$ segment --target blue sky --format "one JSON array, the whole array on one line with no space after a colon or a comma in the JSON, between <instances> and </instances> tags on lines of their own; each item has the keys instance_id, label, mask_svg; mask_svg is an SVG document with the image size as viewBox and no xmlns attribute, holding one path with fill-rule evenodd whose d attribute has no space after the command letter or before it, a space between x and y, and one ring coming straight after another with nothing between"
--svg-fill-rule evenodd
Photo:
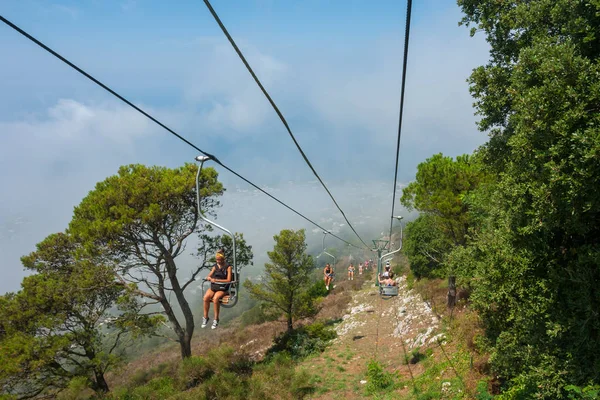
<instances>
[{"instance_id":1,"label":"blue sky","mask_svg":"<svg viewBox=\"0 0 600 400\"><path fill-rule=\"evenodd\" d=\"M307 193L303 184L314 180L279 120L227 42L201 0L171 2L143 0L0 0L0 13L74 62L257 184L269 185L301 212L325 222L333 212L324 191ZM395 157L406 3L397 1L217 1L212 4L291 125L295 135L323 179L327 181L351 221L363 217L365 206L378 205L381 216L389 214ZM0 185L4 190L0 203L0 258L5 279L0 285L0 293L17 289L24 274L18 259L49 233L64 230L74 208L96 182L116 172L120 164L139 163L177 166L193 159L195 152L3 24L0 28L0 142ZM473 68L486 62L489 50L482 37L469 38L468 29L458 26L460 11L453 2L430 0L414 2L399 177L403 183L413 179L417 164L438 151L452 156L472 151L486 140L486 135L477 131L466 79ZM283 227L304 228L304 221L294 217L258 215L234 198L246 185L223 170L230 209L224 210L220 220L239 222L239 215L251 215L238 228L250 237L258 223L271 227L260 234L269 238ZM368 205L358 203L357 190L376 181L383 190ZM386 218L372 219L372 230L387 225ZM265 213L278 205L264 197Z\"/></svg>"}]
</instances>

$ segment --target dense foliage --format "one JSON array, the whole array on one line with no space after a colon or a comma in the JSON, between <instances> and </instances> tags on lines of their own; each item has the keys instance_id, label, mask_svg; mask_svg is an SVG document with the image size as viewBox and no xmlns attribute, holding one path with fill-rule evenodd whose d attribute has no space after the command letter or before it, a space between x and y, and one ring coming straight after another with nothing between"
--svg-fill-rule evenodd
<instances>
[{"instance_id":1,"label":"dense foliage","mask_svg":"<svg viewBox=\"0 0 600 400\"><path fill-rule=\"evenodd\" d=\"M481 130L489 133L491 139L474 154L476 162L460 157L455 161L437 154L420 165L415 182L406 188L402 199L403 205L419 210L422 216L408 226L405 247L416 276L429 276L441 270L458 274L459 284L470 286L472 304L482 318L491 355L492 370L502 384L503 398L570 398L581 387L593 388L600 379L600 270L600 139L600 3L596 1L540 0L528 1L458 0L465 16L462 23L472 26L472 34L483 30L491 47L489 64L474 69L470 82Z\"/></svg>"},{"instance_id":2,"label":"dense foliage","mask_svg":"<svg viewBox=\"0 0 600 400\"><path fill-rule=\"evenodd\" d=\"M435 216L427 214L422 214L415 220L407 224L403 247L404 254L408 257L410 264L410 268L416 278L429 277L434 277L443 272L443 263L447 255L452 250L452 243L447 236L444 235L440 227L437 225Z\"/></svg>"},{"instance_id":3,"label":"dense foliage","mask_svg":"<svg viewBox=\"0 0 600 400\"><path fill-rule=\"evenodd\" d=\"M455 255L455 264L462 264L473 277L473 302L483 318L492 350L492 367L504 384L506 398L566 398L565 387L568 383L583 386L600 382L600 292L597 287L600 279L600 160L600 5L597 1L539 0L526 2L482 0L459 0L464 15L464 23L484 32L491 47L489 63L474 70L470 82L478 113L482 117L479 127L490 133L490 141L481 149L486 170L498 178L497 184L483 188L469 199L477 223L470 244Z\"/></svg>"},{"instance_id":4,"label":"dense foliage","mask_svg":"<svg viewBox=\"0 0 600 400\"><path fill-rule=\"evenodd\" d=\"M200 246L197 253L198 258L202 260L208 267L212 267L217 262L215 257L217 250L222 250L228 263L233 265L233 241L231 237L226 235L211 236L207 234L199 234ZM252 246L247 244L243 234L239 233L234 233L236 241L236 264L238 269L241 270L245 267L253 264L253 257Z\"/></svg>"}]
</instances>

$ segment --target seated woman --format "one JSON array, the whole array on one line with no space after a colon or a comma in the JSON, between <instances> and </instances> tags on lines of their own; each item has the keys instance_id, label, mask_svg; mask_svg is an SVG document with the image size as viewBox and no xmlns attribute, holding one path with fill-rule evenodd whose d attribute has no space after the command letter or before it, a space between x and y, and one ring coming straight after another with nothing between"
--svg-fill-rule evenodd
<instances>
[{"instance_id":1,"label":"seated woman","mask_svg":"<svg viewBox=\"0 0 600 400\"><path fill-rule=\"evenodd\" d=\"M327 291L328 290L331 283L331 281L333 277L333 270L330 264L326 264L325 268L324 269L324 280Z\"/></svg>"},{"instance_id":2,"label":"seated woman","mask_svg":"<svg viewBox=\"0 0 600 400\"><path fill-rule=\"evenodd\" d=\"M206 327L209 321L208 315L211 301L214 303L214 320L211 328L216 329L219 323L220 299L226 295L229 288L229 284L232 280L232 267L225 264L224 250L219 250L216 255L216 264L212 269L206 279L211 282L211 286L207 291L204 297L204 316L201 327L202 328Z\"/></svg>"},{"instance_id":3,"label":"seated woman","mask_svg":"<svg viewBox=\"0 0 600 400\"><path fill-rule=\"evenodd\" d=\"M348 268L348 280L353 280L354 276L355 266L354 268L352 262Z\"/></svg>"}]
</instances>

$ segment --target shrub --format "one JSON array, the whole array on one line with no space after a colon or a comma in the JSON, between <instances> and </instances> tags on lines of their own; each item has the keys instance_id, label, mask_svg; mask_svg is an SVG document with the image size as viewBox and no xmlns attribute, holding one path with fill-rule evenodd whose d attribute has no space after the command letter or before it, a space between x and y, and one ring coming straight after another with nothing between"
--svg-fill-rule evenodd
<instances>
[{"instance_id":1,"label":"shrub","mask_svg":"<svg viewBox=\"0 0 600 400\"><path fill-rule=\"evenodd\" d=\"M166 375L174 375L175 364L163 363L148 370L139 369L141 370L136 371L131 379L131 385L135 387L137 386L141 386L147 383L152 380L152 378L158 377Z\"/></svg>"},{"instance_id":2,"label":"shrub","mask_svg":"<svg viewBox=\"0 0 600 400\"><path fill-rule=\"evenodd\" d=\"M410 353L406 353L401 361L402 366L403 365L412 364L416 364L421 361L427 358L428 355L420 352L420 348L415 348L417 349L413 349ZM428 349L427 353L432 354L432 350Z\"/></svg>"},{"instance_id":3,"label":"shrub","mask_svg":"<svg viewBox=\"0 0 600 400\"><path fill-rule=\"evenodd\" d=\"M426 355L420 352L420 348L416 348L411 351L410 356L408 361L412 364L415 364L425 359L426 357Z\"/></svg>"},{"instance_id":4,"label":"shrub","mask_svg":"<svg viewBox=\"0 0 600 400\"><path fill-rule=\"evenodd\" d=\"M372 394L391 388L394 384L393 375L385 371L382 367L380 363L372 359L367 366L367 383L366 388L367 394Z\"/></svg>"},{"instance_id":5,"label":"shrub","mask_svg":"<svg viewBox=\"0 0 600 400\"><path fill-rule=\"evenodd\" d=\"M317 338L321 340L326 342L334 339L337 337L337 333L332 329L328 327L322 322L316 322L306 326L305 329L308 334L311 338Z\"/></svg>"},{"instance_id":6,"label":"shrub","mask_svg":"<svg viewBox=\"0 0 600 400\"><path fill-rule=\"evenodd\" d=\"M213 376L215 372L210 362L206 358L200 357L190 357L183 360L179 367L178 376L181 388L185 390L196 386L203 381L208 379Z\"/></svg>"},{"instance_id":7,"label":"shrub","mask_svg":"<svg viewBox=\"0 0 600 400\"><path fill-rule=\"evenodd\" d=\"M252 371L253 363L250 359L247 354L235 350L231 347L227 346L220 346L209 351L205 358L210 361L213 369L217 374L225 371L232 372L239 375L251 375Z\"/></svg>"},{"instance_id":8,"label":"shrub","mask_svg":"<svg viewBox=\"0 0 600 400\"><path fill-rule=\"evenodd\" d=\"M226 347L220 347L211 351L210 357L221 357L223 360L215 360L211 364L213 368L206 368L209 358L191 357L186 364L188 371L187 378L194 378L194 374L199 371L206 376L205 371L210 371L211 375L207 379L202 379L196 387L171 397L174 400L217 399L230 399L259 400L276 398L277 399L302 399L315 390L310 383L311 376L305 371L296 372L294 363L287 353L281 353L273 356L270 361L256 364L242 362L245 356L239 354ZM130 396L118 397L131 400L138 399ZM245 367L249 364L249 372Z\"/></svg>"},{"instance_id":9,"label":"shrub","mask_svg":"<svg viewBox=\"0 0 600 400\"><path fill-rule=\"evenodd\" d=\"M247 399L247 389L248 385L246 379L242 379L236 374L230 371L224 371L212 377L202 384L201 391L207 399Z\"/></svg>"},{"instance_id":10,"label":"shrub","mask_svg":"<svg viewBox=\"0 0 600 400\"><path fill-rule=\"evenodd\" d=\"M94 393L89 387L89 381L87 377L79 376L81 377L76 377L71 380L67 388L58 394L57 399L62 400L74 400L87 399Z\"/></svg>"},{"instance_id":11,"label":"shrub","mask_svg":"<svg viewBox=\"0 0 600 400\"><path fill-rule=\"evenodd\" d=\"M426 392L420 393L416 395L416 400L436 400L442 398L442 396L441 392L437 391L428 391Z\"/></svg>"},{"instance_id":12,"label":"shrub","mask_svg":"<svg viewBox=\"0 0 600 400\"><path fill-rule=\"evenodd\" d=\"M169 377L162 377L153 379L145 385L133 389L130 393L126 394L125 398L133 400L161 400L178 393L174 385L173 379Z\"/></svg>"},{"instance_id":13,"label":"shrub","mask_svg":"<svg viewBox=\"0 0 600 400\"><path fill-rule=\"evenodd\" d=\"M492 400L493 396L489 393L488 389L488 385L486 381L479 381L477 384L475 398L478 400Z\"/></svg>"},{"instance_id":14,"label":"shrub","mask_svg":"<svg viewBox=\"0 0 600 400\"><path fill-rule=\"evenodd\" d=\"M311 376L306 370L302 370L298 373L294 373L291 384L290 391L294 399L302 399L307 396L311 394L315 391L315 387L311 383Z\"/></svg>"},{"instance_id":15,"label":"shrub","mask_svg":"<svg viewBox=\"0 0 600 400\"><path fill-rule=\"evenodd\" d=\"M325 297L331 292L326 289L326 287L324 281L320 280L318 280L312 284L308 290L308 295L314 299L316 299L320 297Z\"/></svg>"},{"instance_id":16,"label":"shrub","mask_svg":"<svg viewBox=\"0 0 600 400\"><path fill-rule=\"evenodd\" d=\"M332 328L326 327L323 323L317 322L310 325L296 329L291 332L286 332L275 338L275 344L267 351L267 358L275 354L282 352L287 352L293 360L299 360L306 357L311 354L324 351L329 341L338 336Z\"/></svg>"},{"instance_id":17,"label":"shrub","mask_svg":"<svg viewBox=\"0 0 600 400\"><path fill-rule=\"evenodd\" d=\"M416 280L414 273L413 273L411 269L407 274L406 277L407 287L410 291L411 290L414 288Z\"/></svg>"}]
</instances>

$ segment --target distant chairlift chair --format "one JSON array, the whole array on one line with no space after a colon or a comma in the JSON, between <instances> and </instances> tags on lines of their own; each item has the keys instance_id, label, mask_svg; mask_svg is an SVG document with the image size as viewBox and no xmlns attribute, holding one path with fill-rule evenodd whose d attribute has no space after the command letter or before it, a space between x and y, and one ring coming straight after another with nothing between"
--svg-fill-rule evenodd
<instances>
[{"instance_id":1,"label":"distant chairlift chair","mask_svg":"<svg viewBox=\"0 0 600 400\"><path fill-rule=\"evenodd\" d=\"M393 297L398 296L399 290L398 286L383 286L379 285L379 293L382 299L390 299ZM388 257L402 250L403 239L402 224L401 226L401 230L400 245L398 249L389 253L382 255L379 260L379 265L382 265L383 260ZM395 216L391 218L394 218L400 220L403 218L400 216Z\"/></svg>"}]
</instances>

